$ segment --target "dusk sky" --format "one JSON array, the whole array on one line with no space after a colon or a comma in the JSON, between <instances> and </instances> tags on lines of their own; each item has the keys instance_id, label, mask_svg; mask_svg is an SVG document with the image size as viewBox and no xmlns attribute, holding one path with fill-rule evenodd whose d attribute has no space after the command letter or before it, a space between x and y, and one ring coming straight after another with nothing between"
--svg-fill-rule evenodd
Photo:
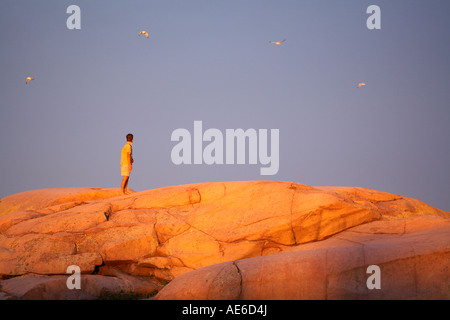
<instances>
[{"instance_id":1,"label":"dusk sky","mask_svg":"<svg viewBox=\"0 0 450 320\"><path fill-rule=\"evenodd\" d=\"M446 0L325 0L249 0L61 1L1 0L0 5L0 122L1 138L0 197L29 190L62 187L120 187L120 153L127 133L134 133L133 154L135 161L128 188L138 191L174 185L213 181L260 180L292 181L313 186L355 186L375 189L418 199L443 210L450 211L450 1ZM279 129L279 169L275 175L260 175L261 163L253 164L174 164L170 155L177 142L171 141L173 131L182 127L194 135L194 121L202 121L203 131L214 127L225 135L226 129ZM381 29L368 29L366 21L372 15L365 11L371 4L380 7ZM65 12L71 4L80 7L80 29L69 29L66 23L71 14ZM149 31L149 38L137 35L143 30ZM280 46L269 42L285 40ZM27 85L25 78L34 77Z\"/></svg>"}]
</instances>

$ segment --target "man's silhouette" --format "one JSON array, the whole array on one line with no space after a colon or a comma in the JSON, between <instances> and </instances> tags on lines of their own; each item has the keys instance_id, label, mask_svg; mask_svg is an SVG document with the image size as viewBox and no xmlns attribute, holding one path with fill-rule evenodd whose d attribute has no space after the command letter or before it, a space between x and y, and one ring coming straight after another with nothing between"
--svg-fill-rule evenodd
<instances>
[{"instance_id":1,"label":"man's silhouette","mask_svg":"<svg viewBox=\"0 0 450 320\"><path fill-rule=\"evenodd\" d=\"M121 174L123 177L121 185L121 191L123 195L128 194L130 193L127 188L129 180L130 173L132 170L132 165L134 161L133 159L132 152L133 134L130 133L126 135L127 144L126 142L125 146L122 148L121 157Z\"/></svg>"}]
</instances>

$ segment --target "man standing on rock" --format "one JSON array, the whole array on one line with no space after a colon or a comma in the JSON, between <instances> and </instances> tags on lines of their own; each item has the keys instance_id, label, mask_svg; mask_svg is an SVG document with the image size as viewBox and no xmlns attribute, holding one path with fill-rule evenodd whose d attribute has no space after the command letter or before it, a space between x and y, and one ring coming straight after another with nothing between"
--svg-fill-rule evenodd
<instances>
[{"instance_id":1,"label":"man standing on rock","mask_svg":"<svg viewBox=\"0 0 450 320\"><path fill-rule=\"evenodd\" d=\"M132 152L133 134L130 133L126 135L127 144L126 142L125 146L122 148L121 155L121 174L123 177L121 185L121 191L123 195L131 193L132 192L129 192L127 188L129 180L130 173L132 170L132 165L134 161L133 159Z\"/></svg>"}]
</instances>

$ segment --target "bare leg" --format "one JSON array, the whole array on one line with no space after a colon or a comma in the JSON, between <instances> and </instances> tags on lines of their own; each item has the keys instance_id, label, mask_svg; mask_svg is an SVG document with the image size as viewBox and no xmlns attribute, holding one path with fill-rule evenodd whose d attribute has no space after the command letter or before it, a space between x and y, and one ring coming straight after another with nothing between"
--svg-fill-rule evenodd
<instances>
[{"instance_id":1,"label":"bare leg","mask_svg":"<svg viewBox=\"0 0 450 320\"><path fill-rule=\"evenodd\" d=\"M128 194L127 193L127 188L129 177L130 176L124 176L122 180L121 187L122 195Z\"/></svg>"},{"instance_id":2,"label":"bare leg","mask_svg":"<svg viewBox=\"0 0 450 320\"><path fill-rule=\"evenodd\" d=\"M129 176L128 178L125 185L125 194L130 194L133 193L128 190L129 178Z\"/></svg>"}]
</instances>

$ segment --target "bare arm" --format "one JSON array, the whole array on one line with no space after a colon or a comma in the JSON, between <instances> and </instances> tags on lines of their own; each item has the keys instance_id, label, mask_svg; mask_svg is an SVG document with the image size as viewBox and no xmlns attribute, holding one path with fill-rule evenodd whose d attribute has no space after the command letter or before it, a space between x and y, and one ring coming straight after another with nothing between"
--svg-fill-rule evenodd
<instances>
[{"instance_id":1,"label":"bare arm","mask_svg":"<svg viewBox=\"0 0 450 320\"><path fill-rule=\"evenodd\" d=\"M134 161L134 160L131 155L131 153L128 153L128 160L130 164L131 165Z\"/></svg>"}]
</instances>

